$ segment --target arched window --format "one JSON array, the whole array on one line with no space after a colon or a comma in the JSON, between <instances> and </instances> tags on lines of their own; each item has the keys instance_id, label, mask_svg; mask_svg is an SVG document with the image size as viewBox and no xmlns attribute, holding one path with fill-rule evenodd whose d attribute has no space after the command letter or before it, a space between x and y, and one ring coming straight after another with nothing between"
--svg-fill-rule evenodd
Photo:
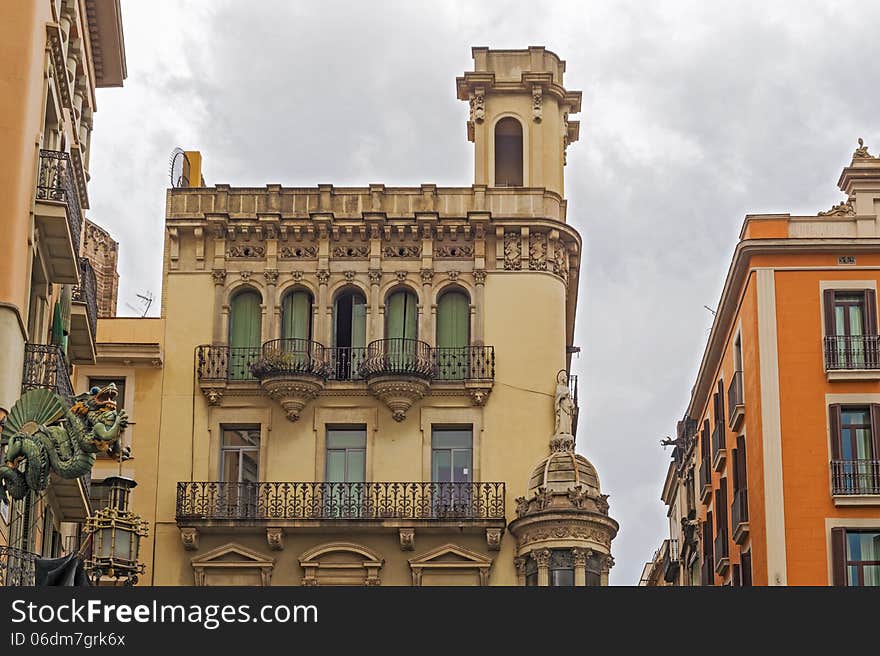
<instances>
[{"instance_id":1,"label":"arched window","mask_svg":"<svg viewBox=\"0 0 880 656\"><path fill-rule=\"evenodd\" d=\"M332 376L340 380L347 380L357 376L357 368L364 357L366 338L366 298L360 290L351 288L343 291L336 297L333 308L333 338L331 356Z\"/></svg>"},{"instance_id":2,"label":"arched window","mask_svg":"<svg viewBox=\"0 0 880 656\"><path fill-rule=\"evenodd\" d=\"M521 124L516 118L506 117L498 121L495 127L495 186L523 186L523 133Z\"/></svg>"},{"instance_id":3,"label":"arched window","mask_svg":"<svg viewBox=\"0 0 880 656\"><path fill-rule=\"evenodd\" d=\"M437 306L436 329L436 347L437 375L439 379L461 380L469 377L470 365L470 320L470 304L468 295L460 290L450 290L440 296Z\"/></svg>"},{"instance_id":4,"label":"arched window","mask_svg":"<svg viewBox=\"0 0 880 656\"><path fill-rule=\"evenodd\" d=\"M229 331L228 342L230 349L228 366L230 379L246 379L251 378L250 365L259 358L261 339L261 295L254 289L245 289L234 295L230 304Z\"/></svg>"},{"instance_id":5,"label":"arched window","mask_svg":"<svg viewBox=\"0 0 880 656\"><path fill-rule=\"evenodd\" d=\"M285 339L292 339L311 340L311 335L313 298L311 292L300 290L296 290L285 295L282 301L282 330L281 337Z\"/></svg>"},{"instance_id":6,"label":"arched window","mask_svg":"<svg viewBox=\"0 0 880 656\"><path fill-rule=\"evenodd\" d=\"M386 301L386 331L385 338L390 339L417 339L418 335L417 322L417 299L414 293L410 291L402 290L391 294Z\"/></svg>"}]
</instances>

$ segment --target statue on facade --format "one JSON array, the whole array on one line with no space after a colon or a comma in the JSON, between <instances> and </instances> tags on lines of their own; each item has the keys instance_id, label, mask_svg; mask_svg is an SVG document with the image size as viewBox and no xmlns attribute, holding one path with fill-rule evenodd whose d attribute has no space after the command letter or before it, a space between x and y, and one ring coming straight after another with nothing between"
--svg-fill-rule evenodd
<instances>
[{"instance_id":1,"label":"statue on facade","mask_svg":"<svg viewBox=\"0 0 880 656\"><path fill-rule=\"evenodd\" d=\"M21 499L30 492L41 492L48 487L50 473L54 472L64 479L78 478L90 472L99 451L112 455L122 449L122 458L126 457L128 448L121 447L120 436L129 422L124 410L117 410L116 403L117 389L114 382L103 388L94 387L89 392L75 397L72 407L59 395L48 389L37 389L26 392L13 406L3 425L0 443L5 449L4 462L0 463L0 498Z\"/></svg>"},{"instance_id":2,"label":"statue on facade","mask_svg":"<svg viewBox=\"0 0 880 656\"><path fill-rule=\"evenodd\" d=\"M562 369L557 376L557 383L554 403L555 421L554 435L572 435L573 422L575 407L573 402L568 384L568 375L566 371Z\"/></svg>"}]
</instances>

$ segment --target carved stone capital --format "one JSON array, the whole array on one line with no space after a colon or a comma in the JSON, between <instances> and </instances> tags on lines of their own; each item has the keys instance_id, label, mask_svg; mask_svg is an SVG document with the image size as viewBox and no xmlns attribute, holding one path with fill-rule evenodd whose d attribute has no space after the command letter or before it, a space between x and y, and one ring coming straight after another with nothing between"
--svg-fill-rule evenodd
<instances>
[{"instance_id":1,"label":"carved stone capital","mask_svg":"<svg viewBox=\"0 0 880 656\"><path fill-rule=\"evenodd\" d=\"M356 275L356 272L352 270L349 270L344 272L344 276L346 280L346 281L351 282L355 279Z\"/></svg>"},{"instance_id":2,"label":"carved stone capital","mask_svg":"<svg viewBox=\"0 0 880 656\"><path fill-rule=\"evenodd\" d=\"M244 280L246 281L250 279L252 272L250 271L245 270L240 272L240 277Z\"/></svg>"},{"instance_id":3,"label":"carved stone capital","mask_svg":"<svg viewBox=\"0 0 880 656\"><path fill-rule=\"evenodd\" d=\"M533 560L537 563L538 567L548 567L551 555L551 551L548 549L539 549L531 552L531 556Z\"/></svg>"},{"instance_id":4,"label":"carved stone capital","mask_svg":"<svg viewBox=\"0 0 880 656\"><path fill-rule=\"evenodd\" d=\"M191 551L198 550L199 546L199 533L196 528L188 527L182 527L180 530L182 544L185 550Z\"/></svg>"},{"instance_id":5,"label":"carved stone capital","mask_svg":"<svg viewBox=\"0 0 880 656\"><path fill-rule=\"evenodd\" d=\"M519 577L524 577L527 560L525 557L520 556L514 558L514 564L516 572Z\"/></svg>"},{"instance_id":6,"label":"carved stone capital","mask_svg":"<svg viewBox=\"0 0 880 656\"><path fill-rule=\"evenodd\" d=\"M488 549L494 551L500 550L501 540L503 536L503 529L497 528L488 528L486 531L486 537Z\"/></svg>"},{"instance_id":7,"label":"carved stone capital","mask_svg":"<svg viewBox=\"0 0 880 656\"><path fill-rule=\"evenodd\" d=\"M420 270L420 278L422 283L426 285L431 283L433 279L434 273L433 269L428 268L424 268Z\"/></svg>"},{"instance_id":8,"label":"carved stone capital","mask_svg":"<svg viewBox=\"0 0 880 656\"><path fill-rule=\"evenodd\" d=\"M460 272L456 270L451 270L447 272L448 279L452 281L456 281L458 279Z\"/></svg>"},{"instance_id":9,"label":"carved stone capital","mask_svg":"<svg viewBox=\"0 0 880 656\"><path fill-rule=\"evenodd\" d=\"M413 551L415 548L415 528L400 528L399 531L400 548L404 551Z\"/></svg>"},{"instance_id":10,"label":"carved stone capital","mask_svg":"<svg viewBox=\"0 0 880 656\"><path fill-rule=\"evenodd\" d=\"M318 279L319 283L323 285L329 283L330 273L328 270L318 270L316 275Z\"/></svg>"},{"instance_id":11,"label":"carved stone capital","mask_svg":"<svg viewBox=\"0 0 880 656\"><path fill-rule=\"evenodd\" d=\"M575 566L578 567L586 567L587 559L591 556L593 552L589 549L579 548L576 547L571 549L572 554Z\"/></svg>"},{"instance_id":12,"label":"carved stone capital","mask_svg":"<svg viewBox=\"0 0 880 656\"><path fill-rule=\"evenodd\" d=\"M266 269L263 273L264 277L268 285L273 285L277 284L279 274L278 270L274 269Z\"/></svg>"},{"instance_id":13,"label":"carved stone capital","mask_svg":"<svg viewBox=\"0 0 880 656\"><path fill-rule=\"evenodd\" d=\"M374 285L378 285L381 281L382 274L381 270L372 269L368 273L370 283Z\"/></svg>"},{"instance_id":14,"label":"carved stone capital","mask_svg":"<svg viewBox=\"0 0 880 656\"><path fill-rule=\"evenodd\" d=\"M227 275L226 270L222 269L212 269L212 275L213 281L215 285L224 285Z\"/></svg>"},{"instance_id":15,"label":"carved stone capital","mask_svg":"<svg viewBox=\"0 0 880 656\"><path fill-rule=\"evenodd\" d=\"M485 283L486 277L486 270L474 270L473 274L476 284L481 285Z\"/></svg>"},{"instance_id":16,"label":"carved stone capital","mask_svg":"<svg viewBox=\"0 0 880 656\"><path fill-rule=\"evenodd\" d=\"M283 529L281 528L271 527L266 529L267 541L270 549L276 551L280 551L284 549L283 538Z\"/></svg>"},{"instance_id":17,"label":"carved stone capital","mask_svg":"<svg viewBox=\"0 0 880 656\"><path fill-rule=\"evenodd\" d=\"M397 277L398 282L403 282L407 279L408 273L407 271L396 271L395 273L396 279Z\"/></svg>"}]
</instances>

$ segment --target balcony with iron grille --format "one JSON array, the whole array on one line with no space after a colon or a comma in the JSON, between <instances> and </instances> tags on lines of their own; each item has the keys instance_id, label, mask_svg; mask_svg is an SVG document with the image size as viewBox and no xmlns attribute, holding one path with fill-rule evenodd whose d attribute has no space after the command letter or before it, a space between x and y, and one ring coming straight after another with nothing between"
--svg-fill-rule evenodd
<instances>
[{"instance_id":1,"label":"balcony with iron grille","mask_svg":"<svg viewBox=\"0 0 880 656\"><path fill-rule=\"evenodd\" d=\"M880 336L872 335L836 336L824 337L824 357L826 376L829 381L880 380Z\"/></svg>"},{"instance_id":2,"label":"balcony with iron grille","mask_svg":"<svg viewBox=\"0 0 880 656\"><path fill-rule=\"evenodd\" d=\"M711 461L708 454L701 459L699 478L700 484L700 498L701 502L705 503L712 493L712 474Z\"/></svg>"},{"instance_id":3,"label":"balcony with iron grille","mask_svg":"<svg viewBox=\"0 0 880 656\"><path fill-rule=\"evenodd\" d=\"M348 390L366 390L385 402L396 420L401 421L413 403L428 394L445 395L468 395L474 405L483 405L491 391L495 373L494 347L478 345L461 347L433 347L419 340L401 339L375 340L365 347L326 347L315 341L299 339L281 339L268 341L261 347L237 348L224 345L201 345L196 348L196 370L201 389L211 405L220 405L225 394L255 394L263 392L280 403L289 419L296 421L307 403L322 393L344 394Z\"/></svg>"},{"instance_id":4,"label":"balcony with iron grille","mask_svg":"<svg viewBox=\"0 0 880 656\"><path fill-rule=\"evenodd\" d=\"M832 460L830 464L831 474L831 484L833 499L836 506L880 505L880 460L874 459L861 459L857 460Z\"/></svg>"},{"instance_id":5,"label":"balcony with iron grille","mask_svg":"<svg viewBox=\"0 0 880 656\"><path fill-rule=\"evenodd\" d=\"M402 529L425 530L448 529L457 532L484 534L487 530L503 532L506 525L505 504L505 484L500 482L456 483L407 482L334 483L330 482L180 482L177 487L176 522L183 532L223 532L231 530L257 532L278 531L314 532L339 531L392 532Z\"/></svg>"},{"instance_id":6,"label":"balcony with iron grille","mask_svg":"<svg viewBox=\"0 0 880 656\"><path fill-rule=\"evenodd\" d=\"M8 546L0 546L0 584L11 587L30 586L35 586L35 561L39 556L34 553Z\"/></svg>"},{"instance_id":7,"label":"balcony with iron grille","mask_svg":"<svg viewBox=\"0 0 880 656\"><path fill-rule=\"evenodd\" d=\"M735 490L731 507L731 514L732 536L735 543L741 546L748 536L750 527L749 522L748 493L746 488Z\"/></svg>"},{"instance_id":8,"label":"balcony with iron grille","mask_svg":"<svg viewBox=\"0 0 880 656\"><path fill-rule=\"evenodd\" d=\"M69 402L74 396L72 384L69 375L67 360L61 347L50 344L33 344L27 343L25 347L24 360L22 375L22 393L35 389L50 389Z\"/></svg>"},{"instance_id":9,"label":"balcony with iron grille","mask_svg":"<svg viewBox=\"0 0 880 656\"><path fill-rule=\"evenodd\" d=\"M726 457L725 428L723 419L719 419L715 424L714 429L711 435L712 459L712 465L715 471L721 471L726 461Z\"/></svg>"},{"instance_id":10,"label":"balcony with iron grille","mask_svg":"<svg viewBox=\"0 0 880 656\"><path fill-rule=\"evenodd\" d=\"M664 581L671 584L677 583L680 566L678 543L678 539L670 539L665 541L663 556L663 563Z\"/></svg>"},{"instance_id":11,"label":"balcony with iron grille","mask_svg":"<svg viewBox=\"0 0 880 656\"><path fill-rule=\"evenodd\" d=\"M718 533L715 537L714 542L714 549L713 553L714 561L714 571L722 576L728 571L730 563L729 556L729 545L727 532L723 531Z\"/></svg>"},{"instance_id":12,"label":"balcony with iron grille","mask_svg":"<svg viewBox=\"0 0 880 656\"><path fill-rule=\"evenodd\" d=\"M728 406L728 423L732 431L738 431L742 424L744 417L744 409L743 371L736 371L733 376L729 385L727 394Z\"/></svg>"},{"instance_id":13,"label":"balcony with iron grille","mask_svg":"<svg viewBox=\"0 0 880 656\"><path fill-rule=\"evenodd\" d=\"M39 233L39 243L43 251L50 283L69 284L79 284L79 255L83 218L69 153L47 150L40 150L34 209L36 227Z\"/></svg>"},{"instance_id":14,"label":"balcony with iron grille","mask_svg":"<svg viewBox=\"0 0 880 656\"><path fill-rule=\"evenodd\" d=\"M97 298L97 286L95 272L88 258L80 258L80 284L73 288L70 318L70 333L68 339L68 351L71 361L76 364L94 363L96 355L96 335L98 315Z\"/></svg>"}]
</instances>

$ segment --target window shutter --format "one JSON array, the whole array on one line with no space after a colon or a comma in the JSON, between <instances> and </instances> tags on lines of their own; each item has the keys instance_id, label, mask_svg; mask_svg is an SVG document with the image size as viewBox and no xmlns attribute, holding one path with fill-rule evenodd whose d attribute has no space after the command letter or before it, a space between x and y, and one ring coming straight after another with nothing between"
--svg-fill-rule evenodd
<instances>
[{"instance_id":1,"label":"window shutter","mask_svg":"<svg viewBox=\"0 0 880 656\"><path fill-rule=\"evenodd\" d=\"M752 583L751 574L751 555L750 551L745 553L741 554L741 585L744 587L751 587Z\"/></svg>"},{"instance_id":2,"label":"window shutter","mask_svg":"<svg viewBox=\"0 0 880 656\"><path fill-rule=\"evenodd\" d=\"M738 436L736 441L737 445L738 459L735 460L736 474L738 481L738 486L736 489L748 489L747 476L747 462L746 458L747 450L744 436Z\"/></svg>"},{"instance_id":3,"label":"window shutter","mask_svg":"<svg viewBox=\"0 0 880 656\"><path fill-rule=\"evenodd\" d=\"M824 313L825 331L826 336L834 336L836 333L834 318L834 290L825 290L823 293Z\"/></svg>"},{"instance_id":4,"label":"window shutter","mask_svg":"<svg viewBox=\"0 0 880 656\"><path fill-rule=\"evenodd\" d=\"M870 290L865 290L865 312L866 334L871 335L877 335L877 321L876 298L875 290Z\"/></svg>"},{"instance_id":5,"label":"window shutter","mask_svg":"<svg viewBox=\"0 0 880 656\"><path fill-rule=\"evenodd\" d=\"M739 469L738 461L739 457L739 453L737 448L733 448L731 454L731 458L733 466L732 469L733 483L733 487L734 493L740 488Z\"/></svg>"},{"instance_id":6,"label":"window shutter","mask_svg":"<svg viewBox=\"0 0 880 656\"><path fill-rule=\"evenodd\" d=\"M846 552L846 532L844 528L832 528L832 557L833 585L838 586L847 586Z\"/></svg>"},{"instance_id":7,"label":"window shutter","mask_svg":"<svg viewBox=\"0 0 880 656\"><path fill-rule=\"evenodd\" d=\"M719 380L718 385L718 410L717 421L722 424L722 430L725 430L726 422L725 414L724 391L724 385L723 381Z\"/></svg>"},{"instance_id":8,"label":"window shutter","mask_svg":"<svg viewBox=\"0 0 880 656\"><path fill-rule=\"evenodd\" d=\"M876 459L880 458L880 404L873 404L871 407L871 420L872 442L873 449L872 458L876 460Z\"/></svg>"},{"instance_id":9,"label":"window shutter","mask_svg":"<svg viewBox=\"0 0 880 656\"><path fill-rule=\"evenodd\" d=\"M833 404L829 406L829 416L831 447L831 455L833 460L839 460L841 457L841 412L839 404Z\"/></svg>"}]
</instances>

